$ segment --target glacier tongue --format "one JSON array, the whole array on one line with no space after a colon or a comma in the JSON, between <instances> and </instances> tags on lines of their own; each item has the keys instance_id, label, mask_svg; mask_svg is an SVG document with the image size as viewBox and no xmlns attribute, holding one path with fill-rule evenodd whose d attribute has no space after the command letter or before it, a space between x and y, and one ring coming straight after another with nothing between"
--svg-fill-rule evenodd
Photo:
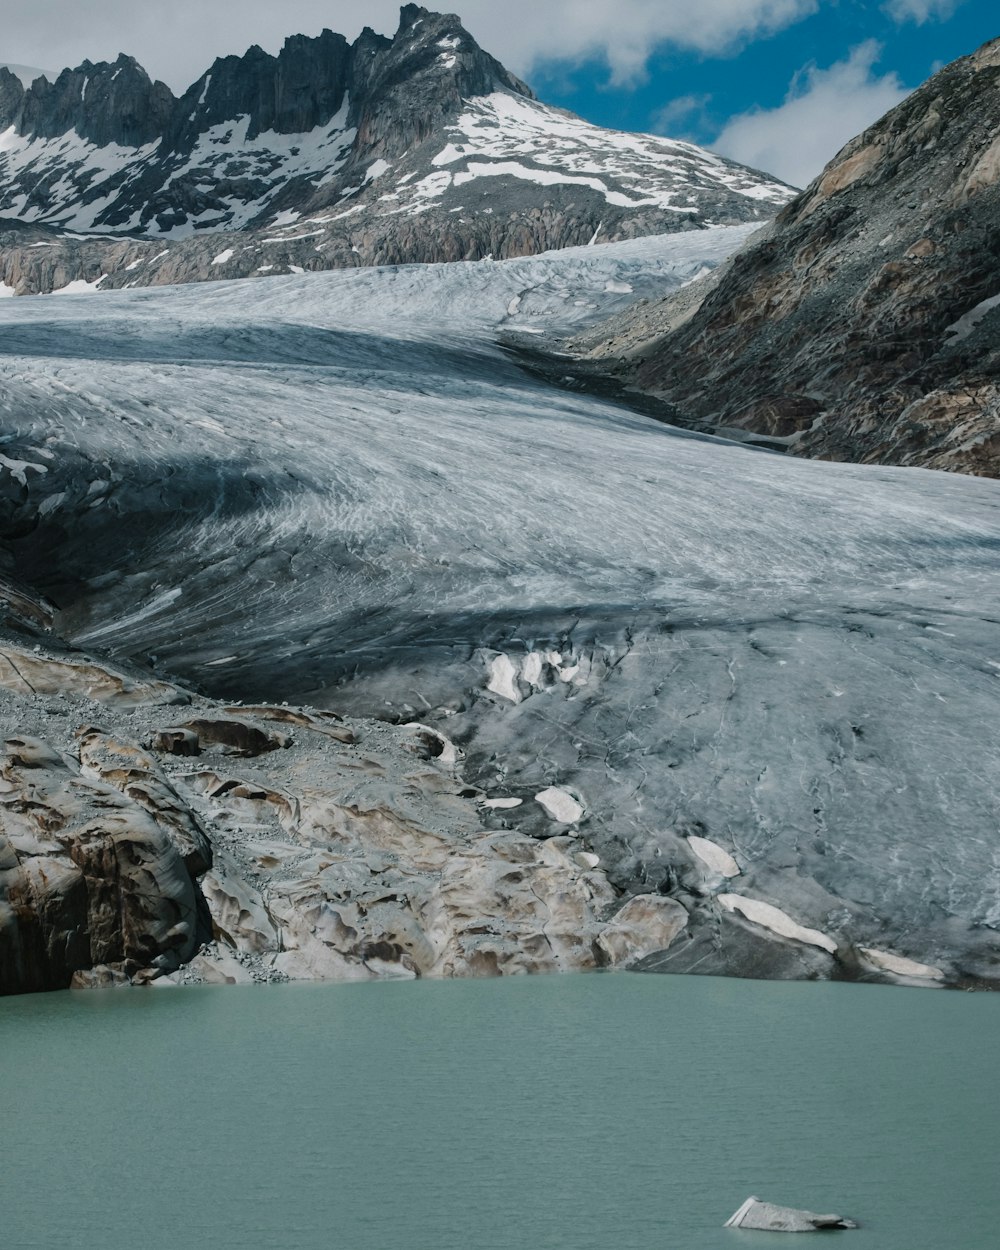
<instances>
[{"instance_id":1,"label":"glacier tongue","mask_svg":"<svg viewBox=\"0 0 1000 1250\"><path fill-rule=\"evenodd\" d=\"M1000 495L994 482L928 472L800 461L682 433L592 396L546 386L496 343L498 330L565 331L719 262L747 232L732 227L506 262L389 268L60 299L6 300L0 308L0 382L8 461L42 464L48 472L0 478L18 574L61 604L59 629L73 641L144 659L221 697L302 701L427 725L466 752L465 774L486 792L524 800L518 807L485 807L490 822L549 837L553 822L534 796L553 788L578 797L589 841L616 885L681 900L693 920L660 967L764 975L840 975L859 945L969 978L995 979L1000 900L995 716L1000 660L995 554L1000 541ZM739 892L830 938L826 950L772 934L719 904L696 841L707 839L740 863ZM502 696L490 689L497 656L507 657Z\"/></svg>"}]
</instances>

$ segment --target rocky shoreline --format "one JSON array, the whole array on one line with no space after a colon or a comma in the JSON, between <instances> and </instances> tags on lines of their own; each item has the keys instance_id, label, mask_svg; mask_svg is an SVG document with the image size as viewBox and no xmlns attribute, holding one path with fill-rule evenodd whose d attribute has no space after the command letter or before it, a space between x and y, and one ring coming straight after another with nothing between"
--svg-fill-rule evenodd
<instances>
[{"instance_id":1,"label":"rocky shoreline","mask_svg":"<svg viewBox=\"0 0 1000 1250\"><path fill-rule=\"evenodd\" d=\"M7 632L0 642L0 714L6 729L0 789L0 993L138 984L512 974L627 966L668 945L688 921L682 905L664 896L627 895L612 886L585 838L551 814L551 835L539 840L482 819L503 809L504 800L465 784L454 745L425 725L342 720L334 713L277 706L223 706L147 675L127 673L55 643Z\"/></svg>"}]
</instances>

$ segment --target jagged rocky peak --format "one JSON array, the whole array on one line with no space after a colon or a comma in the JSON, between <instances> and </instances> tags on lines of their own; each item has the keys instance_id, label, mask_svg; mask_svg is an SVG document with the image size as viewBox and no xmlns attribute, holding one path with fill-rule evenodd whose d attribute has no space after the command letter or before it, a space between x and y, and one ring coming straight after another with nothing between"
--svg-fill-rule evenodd
<instances>
[{"instance_id":1,"label":"jagged rocky peak","mask_svg":"<svg viewBox=\"0 0 1000 1250\"><path fill-rule=\"evenodd\" d=\"M0 77L0 103L15 131L0 153L0 217L92 235L129 235L129 247L71 240L40 257L18 247L0 250L0 283L20 294L63 288L71 282L125 286L361 265L503 258L581 244L767 218L793 194L790 188L698 148L659 137L610 132L536 100L530 89L479 46L457 17L406 4L391 39L366 27L352 45L333 31L290 37L276 56L254 46L242 55L222 57L178 100L125 57L112 66L87 64L25 90L14 74ZM210 237L221 231L241 234L233 247ZM151 241L147 252L132 245L142 235Z\"/></svg>"},{"instance_id":2,"label":"jagged rocky peak","mask_svg":"<svg viewBox=\"0 0 1000 1250\"><path fill-rule=\"evenodd\" d=\"M85 61L75 69L65 69L54 82L39 78L23 94L18 115L11 120L23 136L35 138L57 138L72 131L100 147L113 143L123 147L138 148L159 140L174 108L175 100L169 88L162 82L152 80L134 58L121 53L114 63Z\"/></svg>"},{"instance_id":3,"label":"jagged rocky peak","mask_svg":"<svg viewBox=\"0 0 1000 1250\"><path fill-rule=\"evenodd\" d=\"M462 100L504 90L534 100L532 90L481 49L455 14L434 13L421 6L411 4L401 7L400 24L393 41L381 41L381 48L374 44L380 38L367 28L361 39L369 38L368 65L361 54L356 69L360 97L367 96L371 103L360 109L357 119L360 141L375 144L383 155L395 156L432 135L443 119L460 111Z\"/></svg>"},{"instance_id":4,"label":"jagged rocky peak","mask_svg":"<svg viewBox=\"0 0 1000 1250\"><path fill-rule=\"evenodd\" d=\"M989 475L1000 475L1000 311L993 311L1000 293L1000 39L949 65L839 152L820 175L736 258L718 282L706 283L699 307L693 290L685 294L686 310L675 300L643 313L629 325L609 326L594 355L610 360L627 383L668 398L686 418L712 428L739 429L780 441L796 453L839 459L924 465Z\"/></svg>"},{"instance_id":5,"label":"jagged rocky peak","mask_svg":"<svg viewBox=\"0 0 1000 1250\"><path fill-rule=\"evenodd\" d=\"M418 5L410 4L401 8L399 28L386 53L380 84L389 88L396 82L424 73L451 77L463 96L479 95L505 89L535 99L531 89L481 48L465 28L457 15L436 13Z\"/></svg>"},{"instance_id":6,"label":"jagged rocky peak","mask_svg":"<svg viewBox=\"0 0 1000 1250\"><path fill-rule=\"evenodd\" d=\"M341 108L349 86L352 49L343 36L326 29L316 38L296 35L288 39L275 57L254 45L242 56L219 57L208 71L190 87L179 102L167 140L167 147L189 148L202 133L216 125L244 116L249 119L247 138L253 140L266 131L281 134L304 133L329 122Z\"/></svg>"},{"instance_id":7,"label":"jagged rocky peak","mask_svg":"<svg viewBox=\"0 0 1000 1250\"><path fill-rule=\"evenodd\" d=\"M240 118L248 118L246 139L253 140L263 133L304 134L329 123L349 101L351 123L386 114L388 125L403 143L411 140L411 129L428 129L435 117L467 96L507 89L531 97L530 89L480 48L454 15L436 14L416 5L403 6L399 29L392 40L366 26L352 46L343 36L325 28L317 37L290 36L276 57L253 45L245 54L222 57L180 98L167 138L167 147L191 147L206 129ZM406 108L392 109L393 96L406 95Z\"/></svg>"},{"instance_id":8,"label":"jagged rocky peak","mask_svg":"<svg viewBox=\"0 0 1000 1250\"><path fill-rule=\"evenodd\" d=\"M18 117L25 93L25 88L20 77L5 65L0 67L0 129L5 130L15 124Z\"/></svg>"}]
</instances>

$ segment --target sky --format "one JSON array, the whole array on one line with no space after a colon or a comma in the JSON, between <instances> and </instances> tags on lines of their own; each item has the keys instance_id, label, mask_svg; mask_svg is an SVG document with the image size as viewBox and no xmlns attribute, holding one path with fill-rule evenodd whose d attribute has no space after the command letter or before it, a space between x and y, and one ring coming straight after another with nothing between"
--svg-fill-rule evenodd
<instances>
[{"instance_id":1,"label":"sky","mask_svg":"<svg viewBox=\"0 0 1000 1250\"><path fill-rule=\"evenodd\" d=\"M451 0L471 34L488 51L529 82L543 101L564 107L597 124L688 139L800 186L811 180L844 143L892 107L942 65L1000 34L1000 4L995 0ZM364 24L391 35L398 24L399 3L386 0L169 0L26 0L11 2L0 32L0 60L52 70L129 53L179 93L203 73L215 56L245 51L254 42L275 53L289 33L317 34L325 26L354 39Z\"/></svg>"}]
</instances>

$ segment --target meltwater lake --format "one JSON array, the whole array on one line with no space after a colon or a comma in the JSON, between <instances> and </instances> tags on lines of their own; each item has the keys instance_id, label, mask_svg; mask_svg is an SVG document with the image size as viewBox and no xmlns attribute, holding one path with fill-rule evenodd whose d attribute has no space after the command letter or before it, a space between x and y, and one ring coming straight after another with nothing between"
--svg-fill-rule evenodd
<instances>
[{"instance_id":1,"label":"meltwater lake","mask_svg":"<svg viewBox=\"0 0 1000 1250\"><path fill-rule=\"evenodd\" d=\"M4 1157L0 1177L0 1234L6 1250L314 1250L761 1250L799 1244L793 1236L723 1229L721 1225L748 1195L857 1218L860 1230L818 1235L850 1250L994 1250L1000 1242L1000 995L829 984L762 983L708 978L597 974L503 980L155 990L41 995L0 1001Z\"/></svg>"}]
</instances>

